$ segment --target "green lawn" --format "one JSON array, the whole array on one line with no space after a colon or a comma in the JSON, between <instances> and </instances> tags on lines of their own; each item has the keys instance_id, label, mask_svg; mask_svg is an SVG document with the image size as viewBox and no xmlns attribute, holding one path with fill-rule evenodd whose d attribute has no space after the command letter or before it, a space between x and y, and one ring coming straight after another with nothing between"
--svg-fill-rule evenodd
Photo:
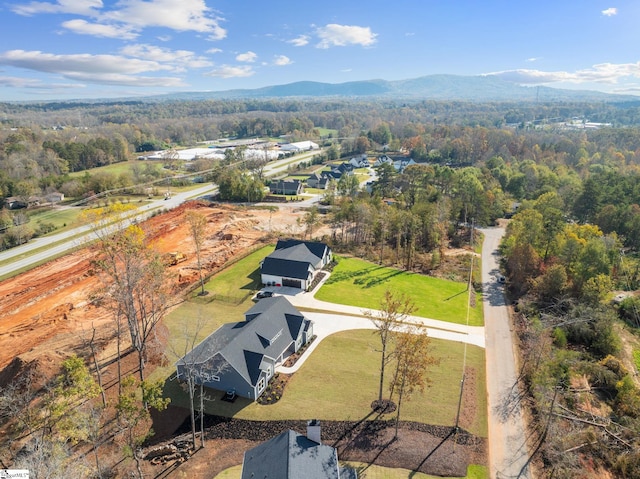
<instances>
[{"instance_id":1,"label":"green lawn","mask_svg":"<svg viewBox=\"0 0 640 479\"><path fill-rule=\"evenodd\" d=\"M220 401L222 392L212 391L210 395L214 401L208 402L207 413L250 420L310 419L341 420L359 420L371 414L370 404L377 396L379 377L379 358L377 337L369 330L355 330L338 333L324 340L302 366L291 378L285 389L282 399L273 405L262 406L240 397L233 404ZM402 403L401 420L448 426L455 424L464 350L463 344L434 339L432 343L434 355L440 359L440 365L432 368L428 374L432 384L422 392L416 392L410 400ZM468 345L467 352L468 381L464 384L475 389L476 405L467 405L472 412L462 419L460 426L474 434L485 436L487 430L486 411L484 349ZM175 381L166 382L165 393L171 396L173 405L188 408L187 396Z\"/></svg>"},{"instance_id":2,"label":"green lawn","mask_svg":"<svg viewBox=\"0 0 640 479\"><path fill-rule=\"evenodd\" d=\"M452 478L444 478L440 476L434 476L402 469L387 468L375 465L351 462L342 463L365 471L363 477L367 479L454 479ZM488 477L488 473L486 467L473 465L468 468L466 479L484 479ZM213 479L240 479L242 466L238 465L225 470L219 474Z\"/></svg>"},{"instance_id":3,"label":"green lawn","mask_svg":"<svg viewBox=\"0 0 640 479\"><path fill-rule=\"evenodd\" d=\"M211 278L205 285L205 290L212 294L219 295L230 298L236 298L241 299L262 288L259 265L260 261L269 254L274 251L275 246L266 246L255 251ZM204 301L208 300L205 296Z\"/></svg>"},{"instance_id":4,"label":"green lawn","mask_svg":"<svg viewBox=\"0 0 640 479\"><path fill-rule=\"evenodd\" d=\"M138 160L129 160L86 170L75 172L70 173L69 176L73 178L82 177L87 173L94 174L99 172L103 172L110 173L115 175L119 175L123 173L130 173L134 164L136 164L142 167L145 166L145 163ZM162 163L157 164L158 169L162 169Z\"/></svg>"},{"instance_id":5,"label":"green lawn","mask_svg":"<svg viewBox=\"0 0 640 479\"><path fill-rule=\"evenodd\" d=\"M363 260L350 258L340 258L331 276L316 294L317 299L330 302L366 308L379 309L381 300L387 287L395 292L401 292L409 296L418 308L414 315L466 325L467 315L468 294L466 284L421 275L381 266ZM481 294L476 293L476 306L469 311L469 324L473 326L483 326Z\"/></svg>"},{"instance_id":6,"label":"green lawn","mask_svg":"<svg viewBox=\"0 0 640 479\"><path fill-rule=\"evenodd\" d=\"M78 217L82 210L79 208L68 208L64 209L43 209L38 211L30 212L29 216L31 220L30 226L37 228L38 221L44 224L51 223L57 228L51 233L57 233L64 229L69 229L78 225Z\"/></svg>"}]
</instances>

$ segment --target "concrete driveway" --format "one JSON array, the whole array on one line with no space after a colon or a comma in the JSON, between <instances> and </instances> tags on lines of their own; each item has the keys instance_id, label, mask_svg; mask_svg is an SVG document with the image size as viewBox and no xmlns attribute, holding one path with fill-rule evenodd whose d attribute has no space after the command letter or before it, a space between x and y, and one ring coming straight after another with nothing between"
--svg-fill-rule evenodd
<instances>
[{"instance_id":1,"label":"concrete driveway","mask_svg":"<svg viewBox=\"0 0 640 479\"><path fill-rule=\"evenodd\" d=\"M295 307L318 310L323 312L305 312L305 317L314 321L314 331L316 339L292 368L286 368L281 366L276 369L284 373L291 373L296 371L311 354L321 341L332 334L342 331L360 329L375 329L374 325L364 314L365 309L363 308L326 302L315 299L314 294L328 278L328 273L312 292L303 292L296 288L282 287L269 287L263 289L273 291L286 297ZM426 332L429 337L471 344L485 348L485 336L484 327L476 327L468 326L415 316L410 316L405 320L410 323L420 324L426 326Z\"/></svg>"}]
</instances>

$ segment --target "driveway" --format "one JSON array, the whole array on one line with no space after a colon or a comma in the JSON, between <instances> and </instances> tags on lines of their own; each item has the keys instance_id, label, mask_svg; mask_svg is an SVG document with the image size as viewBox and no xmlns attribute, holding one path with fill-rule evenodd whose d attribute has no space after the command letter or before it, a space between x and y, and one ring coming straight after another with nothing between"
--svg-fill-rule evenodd
<instances>
[{"instance_id":1,"label":"driveway","mask_svg":"<svg viewBox=\"0 0 640 479\"><path fill-rule=\"evenodd\" d=\"M284 373L296 372L321 341L332 334L342 331L360 329L367 329L374 330L375 326L364 314L365 308L336 304L322 301L315 299L314 294L328 278L328 273L312 292L303 292L296 288L282 287L264 288L285 296L295 307L318 310L323 312L305 312L305 317L314 321L314 333L317 337L294 366L287 368L281 366L276 369ZM415 316L409 316L405 321L426 326L426 332L429 337L472 344L484 348L485 344L485 333L483 327L475 327L457 324Z\"/></svg>"},{"instance_id":2,"label":"driveway","mask_svg":"<svg viewBox=\"0 0 640 479\"><path fill-rule=\"evenodd\" d=\"M527 478L531 477L526 465L529 456L526 442L525 423L519 403L513 401L518 391L517 379L518 375L517 361L514 349L510 318L504 295L504 285L499 282L498 254L497 249L504 232L502 228L481 229L485 237L482 254L482 273L486 343L486 367L488 402L488 426L490 477L495 479L516 478Z\"/></svg>"}]
</instances>

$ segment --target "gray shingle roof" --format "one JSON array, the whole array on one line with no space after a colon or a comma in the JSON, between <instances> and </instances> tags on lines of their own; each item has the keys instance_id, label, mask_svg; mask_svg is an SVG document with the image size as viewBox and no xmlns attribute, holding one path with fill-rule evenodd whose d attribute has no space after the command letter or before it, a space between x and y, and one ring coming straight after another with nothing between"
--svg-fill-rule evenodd
<instances>
[{"instance_id":1,"label":"gray shingle roof","mask_svg":"<svg viewBox=\"0 0 640 479\"><path fill-rule=\"evenodd\" d=\"M285 298L280 296L263 299L245 313L245 321L225 324L206 338L191 351L178 361L177 365L184 364L207 365L207 369L227 363L237 371L250 384L255 385L260 374L263 357L278 358L299 335L305 325L305 317Z\"/></svg>"},{"instance_id":2,"label":"gray shingle roof","mask_svg":"<svg viewBox=\"0 0 640 479\"><path fill-rule=\"evenodd\" d=\"M245 452L242 470L242 479L261 479L265 478L274 479L339 479L339 468L336 450L331 446L319 444L292 430L288 430L273 438Z\"/></svg>"},{"instance_id":3,"label":"gray shingle roof","mask_svg":"<svg viewBox=\"0 0 640 479\"><path fill-rule=\"evenodd\" d=\"M311 253L319 258L322 258L328 252L329 248L325 243L313 241L305 241L293 239L279 239L276 245L276 251L283 249L287 249L297 245L304 245Z\"/></svg>"},{"instance_id":4,"label":"gray shingle roof","mask_svg":"<svg viewBox=\"0 0 640 479\"><path fill-rule=\"evenodd\" d=\"M297 240L279 240L273 253L266 257L262 264L261 271L264 274L306 280L309 274L309 264L315 269L321 267L322 259L328 252L328 246L323 243Z\"/></svg>"}]
</instances>

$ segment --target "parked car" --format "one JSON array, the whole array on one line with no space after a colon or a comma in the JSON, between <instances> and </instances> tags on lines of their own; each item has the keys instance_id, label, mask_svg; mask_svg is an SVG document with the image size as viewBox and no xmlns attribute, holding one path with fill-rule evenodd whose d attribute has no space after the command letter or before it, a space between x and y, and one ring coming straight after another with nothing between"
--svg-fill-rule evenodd
<instances>
[{"instance_id":1,"label":"parked car","mask_svg":"<svg viewBox=\"0 0 640 479\"><path fill-rule=\"evenodd\" d=\"M257 299L260 299L272 297L274 296L274 293L270 291L259 291L256 296Z\"/></svg>"}]
</instances>

